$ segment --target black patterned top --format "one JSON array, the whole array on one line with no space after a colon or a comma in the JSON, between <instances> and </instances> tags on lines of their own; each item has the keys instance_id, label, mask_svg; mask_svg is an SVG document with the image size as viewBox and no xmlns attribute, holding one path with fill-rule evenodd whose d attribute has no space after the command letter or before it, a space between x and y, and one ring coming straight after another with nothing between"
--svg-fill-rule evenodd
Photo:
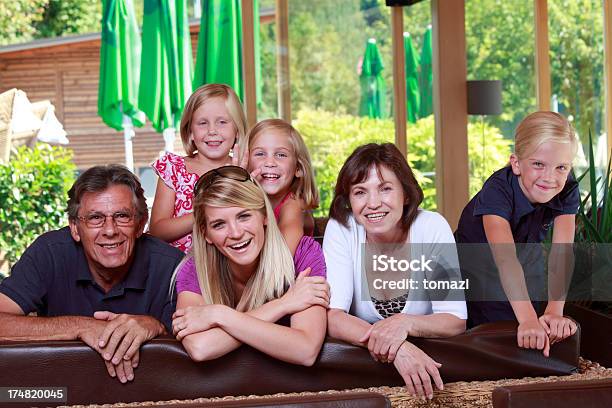
<instances>
[{"instance_id":1,"label":"black patterned top","mask_svg":"<svg viewBox=\"0 0 612 408\"><path fill-rule=\"evenodd\" d=\"M379 300L373 297L371 299L375 307L378 312L384 319L398 313L401 313L405 306L408 297L408 293L401 296L387 300Z\"/></svg>"}]
</instances>

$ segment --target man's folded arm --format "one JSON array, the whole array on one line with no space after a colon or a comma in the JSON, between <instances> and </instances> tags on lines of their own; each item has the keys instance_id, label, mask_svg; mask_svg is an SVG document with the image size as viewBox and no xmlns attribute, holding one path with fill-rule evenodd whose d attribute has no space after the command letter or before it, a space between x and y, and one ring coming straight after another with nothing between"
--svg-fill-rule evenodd
<instances>
[{"instance_id":1,"label":"man's folded arm","mask_svg":"<svg viewBox=\"0 0 612 408\"><path fill-rule=\"evenodd\" d=\"M78 340L84 331L91 330L95 327L99 328L104 326L104 322L97 321L93 317L75 316L44 317L26 316L20 306L3 293L0 293L0 339L5 340Z\"/></svg>"}]
</instances>

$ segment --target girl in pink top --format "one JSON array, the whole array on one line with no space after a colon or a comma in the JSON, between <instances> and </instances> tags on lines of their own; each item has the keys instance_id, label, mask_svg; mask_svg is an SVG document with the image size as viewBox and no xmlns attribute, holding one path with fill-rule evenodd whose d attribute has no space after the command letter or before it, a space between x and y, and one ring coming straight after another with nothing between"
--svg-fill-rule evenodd
<instances>
[{"instance_id":1,"label":"girl in pink top","mask_svg":"<svg viewBox=\"0 0 612 408\"><path fill-rule=\"evenodd\" d=\"M193 188L199 176L214 168L237 162L237 153L233 160L229 153L234 145L245 141L246 121L242 105L232 88L223 84L207 84L195 90L186 103L180 126L180 133L186 156L181 156L168 152L151 165L159 177L151 217L149 232L186 252L192 247L193 209Z\"/></svg>"},{"instance_id":2,"label":"girl in pink top","mask_svg":"<svg viewBox=\"0 0 612 408\"><path fill-rule=\"evenodd\" d=\"M314 219L310 211L318 206L318 192L316 187L309 154L306 146L301 136L293 126L281 119L268 119L259 122L250 130L247 136L247 144L249 156L248 169L261 185L271 202L281 232L287 243L292 254L295 254L303 235L312 236L314 228Z\"/></svg>"}]
</instances>

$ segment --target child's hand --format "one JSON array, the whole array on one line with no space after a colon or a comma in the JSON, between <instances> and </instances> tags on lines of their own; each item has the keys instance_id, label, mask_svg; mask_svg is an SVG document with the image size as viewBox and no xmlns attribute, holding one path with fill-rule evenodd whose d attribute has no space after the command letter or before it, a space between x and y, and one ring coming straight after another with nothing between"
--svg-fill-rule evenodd
<instances>
[{"instance_id":1,"label":"child's hand","mask_svg":"<svg viewBox=\"0 0 612 408\"><path fill-rule=\"evenodd\" d=\"M232 165L240 167L248 171L248 163L249 153L248 148L245 152L241 160L240 159L240 153L239 148L237 142L233 148ZM262 172L261 168L256 168L250 173L251 179L256 179Z\"/></svg>"},{"instance_id":2,"label":"child's hand","mask_svg":"<svg viewBox=\"0 0 612 408\"><path fill-rule=\"evenodd\" d=\"M231 163L232 165L241 167L245 169L246 170L248 170L248 148L241 157L240 150L238 143L235 143L232 149L233 152L232 157Z\"/></svg>"},{"instance_id":3,"label":"child's hand","mask_svg":"<svg viewBox=\"0 0 612 408\"><path fill-rule=\"evenodd\" d=\"M262 171L262 169L260 168L255 168L250 174L250 175L253 180L257 179L257 177L261 175Z\"/></svg>"},{"instance_id":4,"label":"child's hand","mask_svg":"<svg viewBox=\"0 0 612 408\"><path fill-rule=\"evenodd\" d=\"M543 326L547 333L551 344L555 344L576 333L577 329L576 323L570 319L556 314L546 313L539 318L539 323Z\"/></svg>"},{"instance_id":5,"label":"child's hand","mask_svg":"<svg viewBox=\"0 0 612 408\"><path fill-rule=\"evenodd\" d=\"M549 338L545 329L538 319L530 319L519 324L517 332L517 342L519 347L524 348L543 350L543 354L546 358L549 356L550 346Z\"/></svg>"}]
</instances>

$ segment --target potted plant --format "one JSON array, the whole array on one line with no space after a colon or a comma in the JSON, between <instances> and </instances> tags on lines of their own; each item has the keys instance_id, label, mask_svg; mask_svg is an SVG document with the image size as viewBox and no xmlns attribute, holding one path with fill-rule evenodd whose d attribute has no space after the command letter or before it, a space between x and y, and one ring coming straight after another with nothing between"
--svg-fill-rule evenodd
<instances>
[{"instance_id":1,"label":"potted plant","mask_svg":"<svg viewBox=\"0 0 612 408\"><path fill-rule=\"evenodd\" d=\"M592 137L589 133L589 167L577 180L588 180L589 189L581 200L576 219L575 248L575 267L565 312L581 324L582 335L581 340L582 355L605 366L612 366L612 296L612 208L611 169L610 162L602 175L598 175L594 160Z\"/></svg>"}]
</instances>

